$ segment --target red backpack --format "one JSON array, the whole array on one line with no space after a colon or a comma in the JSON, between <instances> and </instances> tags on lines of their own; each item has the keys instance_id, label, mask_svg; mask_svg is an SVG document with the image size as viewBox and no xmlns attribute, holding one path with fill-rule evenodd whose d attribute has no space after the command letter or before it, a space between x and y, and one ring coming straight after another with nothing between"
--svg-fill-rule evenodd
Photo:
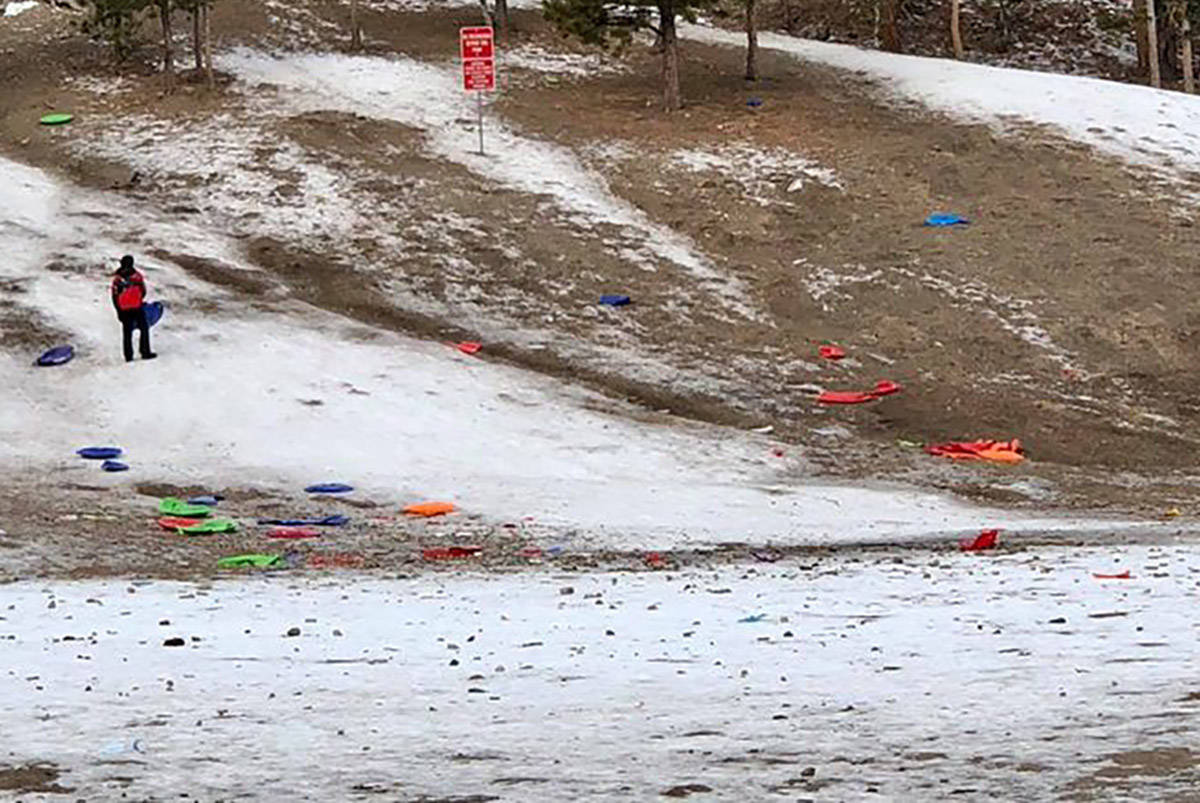
<instances>
[{"instance_id":1,"label":"red backpack","mask_svg":"<svg viewBox=\"0 0 1200 803\"><path fill-rule=\"evenodd\" d=\"M142 306L145 295L144 281L140 273L134 272L130 277L117 276L113 283L113 290L116 301L117 308L122 311L129 311L138 309Z\"/></svg>"}]
</instances>

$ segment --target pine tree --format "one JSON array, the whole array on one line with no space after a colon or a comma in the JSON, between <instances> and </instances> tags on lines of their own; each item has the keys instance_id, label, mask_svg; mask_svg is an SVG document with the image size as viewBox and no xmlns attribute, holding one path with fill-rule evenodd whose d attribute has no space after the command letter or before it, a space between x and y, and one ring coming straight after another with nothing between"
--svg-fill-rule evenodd
<instances>
[{"instance_id":1,"label":"pine tree","mask_svg":"<svg viewBox=\"0 0 1200 803\"><path fill-rule=\"evenodd\" d=\"M543 0L544 16L561 31L590 44L622 47L628 45L634 33L644 30L654 31L662 57L662 96L664 109L672 112L682 107L679 80L679 52L676 25L678 18L693 22L697 11L714 5L713 0L633 0L629 2L614 2L610 0Z\"/></svg>"}]
</instances>

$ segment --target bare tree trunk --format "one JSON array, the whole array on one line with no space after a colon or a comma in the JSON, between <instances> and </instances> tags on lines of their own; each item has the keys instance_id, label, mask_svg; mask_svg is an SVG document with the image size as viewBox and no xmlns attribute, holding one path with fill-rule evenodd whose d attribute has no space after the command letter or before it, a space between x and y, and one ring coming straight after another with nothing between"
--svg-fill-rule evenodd
<instances>
[{"instance_id":1,"label":"bare tree trunk","mask_svg":"<svg viewBox=\"0 0 1200 803\"><path fill-rule=\"evenodd\" d=\"M950 0L950 31L954 56L958 60L964 60L965 56L961 33L960 16L961 18L961 0Z\"/></svg>"},{"instance_id":2,"label":"bare tree trunk","mask_svg":"<svg viewBox=\"0 0 1200 803\"><path fill-rule=\"evenodd\" d=\"M1185 92L1194 94L1195 88L1193 58L1193 48L1190 33L1190 21L1188 17L1188 0L1169 0L1168 11L1168 16L1171 26L1179 40L1179 64Z\"/></svg>"},{"instance_id":3,"label":"bare tree trunk","mask_svg":"<svg viewBox=\"0 0 1200 803\"><path fill-rule=\"evenodd\" d=\"M352 50L360 50L362 47L362 34L358 16L358 0L350 0L350 16L351 38L350 46Z\"/></svg>"},{"instance_id":4,"label":"bare tree trunk","mask_svg":"<svg viewBox=\"0 0 1200 803\"><path fill-rule=\"evenodd\" d=\"M898 8L899 0L880 0L882 13L881 45L884 50L897 53L902 52L902 45L899 32L898 21Z\"/></svg>"},{"instance_id":5,"label":"bare tree trunk","mask_svg":"<svg viewBox=\"0 0 1200 803\"><path fill-rule=\"evenodd\" d=\"M1193 47L1190 32L1190 22L1185 14L1180 28L1181 46L1181 62L1185 93L1195 93L1195 86L1193 58Z\"/></svg>"},{"instance_id":6,"label":"bare tree trunk","mask_svg":"<svg viewBox=\"0 0 1200 803\"><path fill-rule=\"evenodd\" d=\"M1149 41L1147 23L1147 0L1133 0L1133 11L1134 33L1138 62L1138 74L1143 76L1148 75L1149 67Z\"/></svg>"},{"instance_id":7,"label":"bare tree trunk","mask_svg":"<svg viewBox=\"0 0 1200 803\"><path fill-rule=\"evenodd\" d=\"M483 14L485 25L494 27L495 22L493 14L487 4L487 0L478 0Z\"/></svg>"},{"instance_id":8,"label":"bare tree trunk","mask_svg":"<svg viewBox=\"0 0 1200 803\"><path fill-rule=\"evenodd\" d=\"M192 23L192 39L195 68L198 72L203 68L202 50L201 7L199 5L191 11Z\"/></svg>"},{"instance_id":9,"label":"bare tree trunk","mask_svg":"<svg viewBox=\"0 0 1200 803\"><path fill-rule=\"evenodd\" d=\"M171 9L170 0L157 0L164 45L163 57L164 63L164 73L168 89L174 87L173 33L171 22Z\"/></svg>"},{"instance_id":10,"label":"bare tree trunk","mask_svg":"<svg viewBox=\"0 0 1200 803\"><path fill-rule=\"evenodd\" d=\"M1157 23L1155 5L1155 0L1145 0L1145 13L1149 66L1149 81L1151 86L1155 88L1161 88L1161 78L1158 46Z\"/></svg>"},{"instance_id":11,"label":"bare tree trunk","mask_svg":"<svg viewBox=\"0 0 1200 803\"><path fill-rule=\"evenodd\" d=\"M746 15L745 26L747 38L746 65L745 79L749 81L756 81L758 76L757 65L758 41L756 23L756 0L746 0Z\"/></svg>"},{"instance_id":12,"label":"bare tree trunk","mask_svg":"<svg viewBox=\"0 0 1200 803\"><path fill-rule=\"evenodd\" d=\"M508 3L507 0L495 0L495 15L498 25L501 43L506 47L509 43L509 31L510 27Z\"/></svg>"},{"instance_id":13,"label":"bare tree trunk","mask_svg":"<svg viewBox=\"0 0 1200 803\"><path fill-rule=\"evenodd\" d=\"M676 30L676 11L674 0L658 0L662 46L662 56L663 104L666 111L676 111L682 107L680 91L678 45Z\"/></svg>"},{"instance_id":14,"label":"bare tree trunk","mask_svg":"<svg viewBox=\"0 0 1200 803\"><path fill-rule=\"evenodd\" d=\"M212 64L211 17L211 3L201 6L204 24L203 29L204 51L203 55L204 59L204 70L207 86L212 90L215 86L215 82Z\"/></svg>"}]
</instances>

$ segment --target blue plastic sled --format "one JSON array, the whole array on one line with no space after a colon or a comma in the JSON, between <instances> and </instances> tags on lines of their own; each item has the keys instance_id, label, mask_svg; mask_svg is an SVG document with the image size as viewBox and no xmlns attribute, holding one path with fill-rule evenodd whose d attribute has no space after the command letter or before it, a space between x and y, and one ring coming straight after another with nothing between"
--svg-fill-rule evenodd
<instances>
[{"instance_id":1,"label":"blue plastic sled","mask_svg":"<svg viewBox=\"0 0 1200 803\"><path fill-rule=\"evenodd\" d=\"M73 347L69 345L53 347L43 353L36 361L36 365L44 367L61 365L70 361L74 355L74 351Z\"/></svg>"},{"instance_id":2,"label":"blue plastic sled","mask_svg":"<svg viewBox=\"0 0 1200 803\"><path fill-rule=\"evenodd\" d=\"M85 459L96 460L108 460L122 456L122 449L115 447L86 447L77 450L76 454Z\"/></svg>"},{"instance_id":3,"label":"blue plastic sled","mask_svg":"<svg viewBox=\"0 0 1200 803\"><path fill-rule=\"evenodd\" d=\"M160 301L145 303L143 306L148 326L152 327L161 320L165 311L165 305Z\"/></svg>"},{"instance_id":4,"label":"blue plastic sled","mask_svg":"<svg viewBox=\"0 0 1200 803\"><path fill-rule=\"evenodd\" d=\"M950 213L935 213L928 216L923 223L924 226L933 227L947 227L957 225L968 225L970 221L956 214Z\"/></svg>"},{"instance_id":5,"label":"blue plastic sled","mask_svg":"<svg viewBox=\"0 0 1200 803\"><path fill-rule=\"evenodd\" d=\"M130 468L127 464L113 460L105 460L101 466L102 470L109 472L119 472L126 471Z\"/></svg>"},{"instance_id":6,"label":"blue plastic sled","mask_svg":"<svg viewBox=\"0 0 1200 803\"><path fill-rule=\"evenodd\" d=\"M336 494L349 492L354 490L352 486L340 483L322 483L309 486L305 488L306 493L323 494Z\"/></svg>"},{"instance_id":7,"label":"blue plastic sled","mask_svg":"<svg viewBox=\"0 0 1200 803\"><path fill-rule=\"evenodd\" d=\"M187 503L193 505L216 506L223 497L216 495L203 495L192 497L187 499Z\"/></svg>"},{"instance_id":8,"label":"blue plastic sled","mask_svg":"<svg viewBox=\"0 0 1200 803\"><path fill-rule=\"evenodd\" d=\"M281 519L259 519L257 523L261 525L284 526L342 526L350 521L348 516L341 514L335 514L321 518Z\"/></svg>"},{"instance_id":9,"label":"blue plastic sled","mask_svg":"<svg viewBox=\"0 0 1200 803\"><path fill-rule=\"evenodd\" d=\"M631 298L627 295L604 294L600 298L599 304L617 307L627 305L631 303Z\"/></svg>"}]
</instances>

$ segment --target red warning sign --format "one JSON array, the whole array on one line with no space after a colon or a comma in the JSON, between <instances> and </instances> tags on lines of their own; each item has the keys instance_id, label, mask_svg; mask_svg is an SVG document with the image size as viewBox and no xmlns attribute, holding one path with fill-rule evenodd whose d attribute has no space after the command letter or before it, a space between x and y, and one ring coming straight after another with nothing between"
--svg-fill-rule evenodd
<instances>
[{"instance_id":1,"label":"red warning sign","mask_svg":"<svg viewBox=\"0 0 1200 803\"><path fill-rule=\"evenodd\" d=\"M460 28L460 51L462 62L463 88L467 91L495 91L494 35L492 27L488 26Z\"/></svg>"}]
</instances>

